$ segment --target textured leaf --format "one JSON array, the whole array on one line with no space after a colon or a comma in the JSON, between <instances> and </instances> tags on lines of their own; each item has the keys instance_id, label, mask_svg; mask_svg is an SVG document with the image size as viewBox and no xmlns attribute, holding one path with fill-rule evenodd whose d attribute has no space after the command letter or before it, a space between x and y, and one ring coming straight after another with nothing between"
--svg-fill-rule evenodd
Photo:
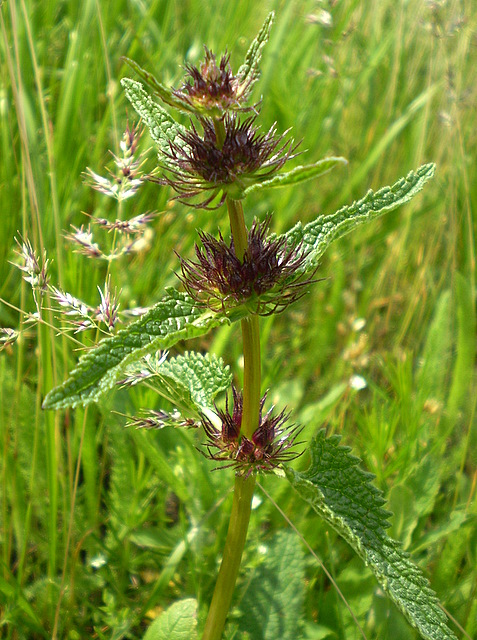
<instances>
[{"instance_id":1,"label":"textured leaf","mask_svg":"<svg viewBox=\"0 0 477 640\"><path fill-rule=\"evenodd\" d=\"M156 354L146 356L126 369L124 373L126 380L129 376L134 379L135 374L139 374L142 379L146 379L158 387L162 396L170 400L173 404L185 407L197 415L208 409L213 409L213 400L218 393L230 387L232 375L229 367L224 365L223 359L213 355L205 355L195 352L186 352L182 355L167 360L163 358L160 351Z\"/></svg>"},{"instance_id":2,"label":"textured leaf","mask_svg":"<svg viewBox=\"0 0 477 640\"><path fill-rule=\"evenodd\" d=\"M330 157L321 160L315 163L303 166L297 166L289 172L278 174L271 178L254 184L244 190L244 196L251 192L262 188L275 187L282 187L296 184L310 180L325 174L339 164L347 164L346 159L341 157Z\"/></svg>"},{"instance_id":3,"label":"textured leaf","mask_svg":"<svg viewBox=\"0 0 477 640\"><path fill-rule=\"evenodd\" d=\"M158 146L162 153L170 151L169 143L175 140L178 134L186 132L185 128L174 120L161 106L154 102L144 89L141 83L128 78L122 78L121 84L128 99L137 113L148 127L151 137Z\"/></svg>"},{"instance_id":4,"label":"textured leaf","mask_svg":"<svg viewBox=\"0 0 477 640\"><path fill-rule=\"evenodd\" d=\"M300 636L298 626L303 608L305 587L304 562L304 556L303 551L295 535L288 532L279 532L268 549L263 561L255 572L241 603L242 618L240 624L241 631L248 631L252 640L294 640Z\"/></svg>"},{"instance_id":5,"label":"textured leaf","mask_svg":"<svg viewBox=\"0 0 477 640\"><path fill-rule=\"evenodd\" d=\"M163 375L172 379L178 384L182 384L189 390L192 401L198 410L213 409L213 400L218 393L229 388L232 380L232 375L229 367L224 365L223 360L213 355L204 355L194 352L186 352L185 354L163 362L160 371Z\"/></svg>"},{"instance_id":6,"label":"textured leaf","mask_svg":"<svg viewBox=\"0 0 477 640\"><path fill-rule=\"evenodd\" d=\"M349 447L339 446L340 436L325 437L324 431L320 431L311 446L311 465L305 473L299 473L285 466L286 476L294 488L312 507L322 517L343 537L371 569L381 586L410 622L426 640L456 640L456 637L446 624L446 618L439 606L438 600L421 571L410 559L409 554L403 551L400 544L387 535L389 513L383 509L384 500L381 493L371 482L373 475L365 472L358 466L359 460L349 453Z\"/></svg>"},{"instance_id":7,"label":"textured leaf","mask_svg":"<svg viewBox=\"0 0 477 640\"><path fill-rule=\"evenodd\" d=\"M152 90L154 94L167 104L186 113L190 113L195 114L196 110L185 102L179 99L173 94L172 90L161 83L156 79L154 75L144 69L134 61L126 57L122 57L122 58ZM121 82L124 88L123 79Z\"/></svg>"},{"instance_id":8,"label":"textured leaf","mask_svg":"<svg viewBox=\"0 0 477 640\"><path fill-rule=\"evenodd\" d=\"M144 636L142 640L194 640L197 636L197 602L193 599L187 599L175 603L162 613L159 616L151 625Z\"/></svg>"},{"instance_id":9,"label":"textured leaf","mask_svg":"<svg viewBox=\"0 0 477 640\"><path fill-rule=\"evenodd\" d=\"M165 297L141 318L113 336L102 341L92 350L81 357L76 368L62 385L49 392L42 406L47 409L56 409L75 406L81 403L85 405L96 400L117 381L128 365L149 353L168 348L181 340L203 335L216 326L231 322L226 317L212 313L196 306L193 300L188 295L169 288Z\"/></svg>"},{"instance_id":10,"label":"textured leaf","mask_svg":"<svg viewBox=\"0 0 477 640\"><path fill-rule=\"evenodd\" d=\"M260 76L259 65L261 60L263 48L268 41L272 24L274 19L274 13L272 10L268 15L258 34L251 44L247 52L244 62L238 71L237 76L240 85L243 89L244 93L248 94Z\"/></svg>"},{"instance_id":11,"label":"textured leaf","mask_svg":"<svg viewBox=\"0 0 477 640\"><path fill-rule=\"evenodd\" d=\"M313 271L318 264L320 258L330 244L361 224L372 220L390 211L407 202L422 189L425 183L434 175L435 165L431 163L422 166L415 171L411 171L406 177L399 180L391 186L385 187L376 192L368 191L367 195L360 200L343 207L333 214L320 217L304 226L299 222L285 234L289 246L295 246L303 242L301 251L307 256L302 268L303 272Z\"/></svg>"}]
</instances>

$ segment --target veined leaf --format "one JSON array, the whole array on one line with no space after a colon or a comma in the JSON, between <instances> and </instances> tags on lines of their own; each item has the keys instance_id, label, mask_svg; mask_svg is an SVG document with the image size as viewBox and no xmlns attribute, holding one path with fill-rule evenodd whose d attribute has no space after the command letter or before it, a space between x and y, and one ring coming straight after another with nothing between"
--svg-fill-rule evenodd
<instances>
[{"instance_id":1,"label":"veined leaf","mask_svg":"<svg viewBox=\"0 0 477 640\"><path fill-rule=\"evenodd\" d=\"M169 142L174 141L179 134L183 133L187 130L172 118L161 106L154 102L144 89L141 83L128 78L122 78L121 84L128 99L137 113L142 119L148 128L152 139L158 146L162 153L170 151Z\"/></svg>"},{"instance_id":2,"label":"veined leaf","mask_svg":"<svg viewBox=\"0 0 477 640\"><path fill-rule=\"evenodd\" d=\"M87 404L98 399L104 392L112 388L127 366L147 354L162 349L166 349L183 339L188 339L203 335L214 327L231 322L224 316L213 313L197 306L190 296L169 288L165 297L141 318L113 336L102 341L92 350L81 357L77 366L63 384L48 393L43 404L44 409L57 409Z\"/></svg>"},{"instance_id":3,"label":"veined leaf","mask_svg":"<svg viewBox=\"0 0 477 640\"><path fill-rule=\"evenodd\" d=\"M312 272L318 264L320 258L331 243L363 223L370 221L398 207L407 202L419 192L427 181L433 177L435 170L435 164L429 163L422 166L396 182L391 186L384 187L376 192L369 190L366 196L350 205L344 206L333 214L320 217L304 226L299 222L285 234L289 246L295 246L302 242L301 252L306 256L301 272Z\"/></svg>"},{"instance_id":4,"label":"veined leaf","mask_svg":"<svg viewBox=\"0 0 477 640\"><path fill-rule=\"evenodd\" d=\"M349 453L350 448L339 445L340 436L326 438L323 429L313 441L311 447L311 465L305 473L296 472L291 468L285 467L286 476L294 488L305 501L343 537L370 568L381 586L410 622L426 640L457 640L447 625L446 617L439 606L438 600L421 571L410 559L409 554L403 551L400 544L385 534L389 526L388 518L391 514L383 509L384 500L381 493L371 482L373 475L362 470L358 465L359 459Z\"/></svg>"},{"instance_id":5,"label":"veined leaf","mask_svg":"<svg viewBox=\"0 0 477 640\"><path fill-rule=\"evenodd\" d=\"M194 352L186 352L185 354L163 362L159 371L163 375L172 379L178 384L182 384L189 390L191 399L198 411L206 409L213 409L213 400L218 393L229 388L232 381L232 374L229 367L224 365L222 358L218 358L214 355L204 355Z\"/></svg>"},{"instance_id":6,"label":"veined leaf","mask_svg":"<svg viewBox=\"0 0 477 640\"><path fill-rule=\"evenodd\" d=\"M125 379L134 379L137 374L139 379L146 379L156 386L161 396L169 400L175 405L184 407L198 417L204 410L213 409L213 401L218 393L229 388L232 380L232 375L229 367L225 365L222 359L214 355L202 354L192 351L166 360L160 352L147 355L124 370Z\"/></svg>"},{"instance_id":7,"label":"veined leaf","mask_svg":"<svg viewBox=\"0 0 477 640\"><path fill-rule=\"evenodd\" d=\"M161 83L156 79L154 75L144 69L134 61L126 57L121 57L152 90L154 94L167 104L183 112L191 114L195 114L196 110L185 102L179 99L173 94L172 90ZM122 79L121 83L125 86Z\"/></svg>"},{"instance_id":8,"label":"veined leaf","mask_svg":"<svg viewBox=\"0 0 477 640\"><path fill-rule=\"evenodd\" d=\"M284 173L278 174L271 178L254 184L244 190L244 196L251 192L262 188L275 187L282 187L296 184L310 180L325 174L339 164L347 164L347 159L340 157L329 157L308 165L302 166L298 166L288 172Z\"/></svg>"},{"instance_id":9,"label":"veined leaf","mask_svg":"<svg viewBox=\"0 0 477 640\"><path fill-rule=\"evenodd\" d=\"M194 640L197 636L197 602L193 599L187 599L175 603L157 617L147 630L143 640Z\"/></svg>"},{"instance_id":10,"label":"veined leaf","mask_svg":"<svg viewBox=\"0 0 477 640\"><path fill-rule=\"evenodd\" d=\"M248 632L250 640L294 640L302 635L298 632L304 603L305 589L305 568L304 553L295 536L290 531L280 531L272 540L264 555L262 563L256 568L241 602L242 619L239 630Z\"/></svg>"},{"instance_id":11,"label":"veined leaf","mask_svg":"<svg viewBox=\"0 0 477 640\"><path fill-rule=\"evenodd\" d=\"M258 79L260 74L259 67L262 55L263 48L268 41L272 24L274 19L274 11L269 13L256 37L251 44L247 52L244 62L239 69L237 74L237 78L241 87L243 87L242 92L248 94Z\"/></svg>"}]
</instances>

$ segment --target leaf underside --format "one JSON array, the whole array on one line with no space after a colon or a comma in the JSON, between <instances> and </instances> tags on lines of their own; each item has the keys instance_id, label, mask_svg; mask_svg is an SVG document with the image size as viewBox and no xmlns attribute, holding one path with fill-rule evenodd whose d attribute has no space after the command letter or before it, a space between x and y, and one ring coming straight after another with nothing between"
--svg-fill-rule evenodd
<instances>
[{"instance_id":1,"label":"leaf underside","mask_svg":"<svg viewBox=\"0 0 477 640\"><path fill-rule=\"evenodd\" d=\"M311 465L305 473L299 473L289 467L285 467L286 476L294 488L307 503L345 539L373 572L379 583L410 623L427 640L457 640L447 625L447 621L436 596L420 569L410 560L410 556L402 550L401 545L386 534L390 513L382 508L385 502L380 491L372 484L373 475L362 470L359 466L359 459L349 453L349 447L339 445L340 436L332 436L327 438L323 429L311 443Z\"/></svg>"}]
</instances>

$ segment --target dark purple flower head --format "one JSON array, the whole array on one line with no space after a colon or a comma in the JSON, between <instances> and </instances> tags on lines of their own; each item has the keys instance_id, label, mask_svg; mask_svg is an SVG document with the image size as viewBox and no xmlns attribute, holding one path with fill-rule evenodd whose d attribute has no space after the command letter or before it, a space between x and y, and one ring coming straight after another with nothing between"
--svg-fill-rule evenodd
<instances>
[{"instance_id":1,"label":"dark purple flower head","mask_svg":"<svg viewBox=\"0 0 477 640\"><path fill-rule=\"evenodd\" d=\"M295 426L285 425L290 416L283 411L273 416L273 407L263 416L263 408L266 396L261 399L259 419L259 425L250 439L240 435L243 407L242 394L233 387L233 407L231 413L227 398L225 411L217 409L217 415L221 423L221 427L215 426L208 417L202 415L202 422L207 438L205 445L209 459L225 463L218 468L233 467L239 475L250 475L254 473L271 471L280 465L297 457L302 454L289 450L296 444L296 438L299 432Z\"/></svg>"},{"instance_id":2,"label":"dark purple flower head","mask_svg":"<svg viewBox=\"0 0 477 640\"><path fill-rule=\"evenodd\" d=\"M229 110L251 111L253 107L246 107L245 103L249 96L252 78L242 84L237 76L233 75L230 65L230 56L226 53L221 58L218 66L215 55L204 45L205 53L204 61L197 67L190 65L186 65L187 76L183 85L177 90L173 91L175 97L193 107L198 114L206 115L210 117L219 118Z\"/></svg>"},{"instance_id":3,"label":"dark purple flower head","mask_svg":"<svg viewBox=\"0 0 477 640\"><path fill-rule=\"evenodd\" d=\"M301 279L301 270L307 255L301 250L301 246L288 248L285 238L267 237L271 219L269 215L261 224L256 219L248 233L248 246L241 261L236 255L233 240L228 245L220 234L218 239L203 232L198 233L203 246L196 245L195 250L197 261L181 259L181 280L186 290L197 302L217 311L246 304L251 312L261 315L267 315L280 311L306 293L306 288L312 279Z\"/></svg>"},{"instance_id":4,"label":"dark purple flower head","mask_svg":"<svg viewBox=\"0 0 477 640\"><path fill-rule=\"evenodd\" d=\"M287 160L295 156L296 146L292 138L287 138L287 132L278 135L274 124L266 134L259 133L259 129L255 124L255 117L248 118L242 122L234 115L224 118L225 138L222 145L218 144L214 122L210 119L202 119L203 132L201 136L194 125L185 133L179 134L175 141L171 142L165 167L168 175L158 182L170 185L178 194L177 199L196 207L209 208L216 208L224 202L227 195L234 199L242 199L248 187L266 180L283 167ZM199 200L205 193L206 199Z\"/></svg>"}]
</instances>

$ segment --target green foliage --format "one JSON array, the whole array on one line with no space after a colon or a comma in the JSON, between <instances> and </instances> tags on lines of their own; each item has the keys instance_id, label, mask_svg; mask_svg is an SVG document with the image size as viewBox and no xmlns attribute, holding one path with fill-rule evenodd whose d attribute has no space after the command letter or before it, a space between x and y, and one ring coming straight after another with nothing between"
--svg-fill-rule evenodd
<instances>
[{"instance_id":1,"label":"green foliage","mask_svg":"<svg viewBox=\"0 0 477 640\"><path fill-rule=\"evenodd\" d=\"M149 98L141 85L133 80L126 78L122 78L121 83L129 100L137 112L144 120L151 132L151 136L159 146L162 146L161 130L171 128L174 132L174 124L175 124L175 130L180 130L179 125L175 123L173 119L167 116L166 112ZM189 106L184 102L177 99L174 95L171 89L161 83L149 72L142 68L134 61L125 57L124 60L153 91L154 94L167 104L178 110L188 113L194 113L195 109ZM168 136L166 133L166 140Z\"/></svg>"},{"instance_id":2,"label":"green foliage","mask_svg":"<svg viewBox=\"0 0 477 640\"><path fill-rule=\"evenodd\" d=\"M249 633L250 640L293 640L300 636L300 623L304 602L304 588L305 566L303 549L298 546L296 536L289 532L278 533L265 547L261 561L248 585L240 604L241 614L240 630Z\"/></svg>"},{"instance_id":3,"label":"green foliage","mask_svg":"<svg viewBox=\"0 0 477 640\"><path fill-rule=\"evenodd\" d=\"M152 138L159 148L161 152L160 158L162 162L167 164L167 158L163 153L169 151L169 142L173 142L177 139L179 134L184 132L185 128L175 121L161 106L154 102L144 89L140 83L128 78L122 78L121 83L126 95L137 113L147 126ZM133 61L128 61L129 64L133 65ZM145 71L142 73L149 75Z\"/></svg>"},{"instance_id":4,"label":"green foliage","mask_svg":"<svg viewBox=\"0 0 477 640\"><path fill-rule=\"evenodd\" d=\"M327 437L322 429L311 445L311 465L305 473L299 473L290 468L285 469L287 478L295 489L312 507L322 517L343 537L370 568L385 591L423 638L430 640L452 640L456 637L446 624L446 619L439 605L438 599L419 569L402 550L400 544L390 538L386 533L390 513L383 509L384 500L380 491L371 483L372 475L360 469L358 459L349 453L350 447L339 446L340 436Z\"/></svg>"},{"instance_id":5,"label":"green foliage","mask_svg":"<svg viewBox=\"0 0 477 640\"><path fill-rule=\"evenodd\" d=\"M457 325L456 348L457 355L453 371L452 384L449 392L448 405L449 414L454 417L464 404L465 398L469 391L475 371L475 362L477 346L474 338L477 325L475 299L469 282L459 271L456 275L456 287L455 304L457 308Z\"/></svg>"},{"instance_id":6,"label":"green foliage","mask_svg":"<svg viewBox=\"0 0 477 640\"><path fill-rule=\"evenodd\" d=\"M273 385L272 402L293 408L293 421L306 425L306 440L321 424L341 434L366 462L386 495L396 486L397 492L422 491L428 514L420 514L399 495L403 536L446 607L473 639L477 635L475 459L475 255L477 163L470 161L477 145L475 122L476 85L469 82L475 70L477 14L468 3L389 2L345 0L323 6L333 20L327 26L315 0L283 2L268 43L254 97L261 100L262 120L303 139L314 160L327 155L347 157L346 177L334 173L299 187L250 192L250 220L272 211L277 233L340 207L432 158L439 166L434 184L397 216L385 216L372 225L357 227L322 257L318 284L291 310L292 324L283 317L262 319L263 390ZM33 310L30 293L11 264L14 234L26 232L41 253L43 241L51 261L50 277L78 298L91 302L104 282L105 266L71 252L63 237L70 224L89 223L82 212L115 218L111 202L82 185L81 175L87 165L99 172L112 152L118 153L118 136L135 116L119 84L127 71L120 56L133 58L168 84L179 87L180 65L198 63L205 43L216 51L230 51L233 70L246 56L250 35L261 29L265 8L255 1L175 3L165 0L149 3L3 1L0 40L0 196L4 213L0 230L0 324L22 330L17 343L1 352L0 438L1 600L0 624L7 638L51 638L56 624L56 637L112 639L127 622L126 637L140 639L154 612L166 610L171 600L197 593L204 605L209 601L227 527L229 472L209 474L210 465L194 450L194 432L126 430L114 411L129 414L138 407L156 406L157 397L139 385L125 402L125 394L111 395L97 407L54 414L41 411L41 399L65 378L82 349L91 347L87 334L57 338L62 322L45 313L44 320L57 326L45 339L56 348L43 357L35 327L21 322ZM146 182L133 200L123 203L122 220L154 208L162 212L151 227L149 249L111 265L112 284L122 290L121 309L155 304L172 280L178 261L171 248L191 255L195 228L227 234L224 211L188 213L178 202L166 204L171 192ZM375 586L375 580L345 543L314 519L289 484L265 480L267 488L331 570L368 638L417 638L417 634ZM359 636L356 627L329 581L307 561L303 637L339 639ZM241 363L235 327L224 325L192 346L222 355L227 363ZM276 532L284 520L266 500L253 511L249 539L252 547ZM442 326L446 357L434 372L424 364L431 355L428 341L443 304L451 314ZM439 490L434 476L424 481L430 453L439 473ZM349 379L357 373L368 383L360 392L350 388ZM439 392L436 402L419 389L424 366L427 389ZM111 540L119 531L123 536L108 557ZM156 166L153 153L145 170Z\"/></svg>"},{"instance_id":7,"label":"green foliage","mask_svg":"<svg viewBox=\"0 0 477 640\"><path fill-rule=\"evenodd\" d=\"M260 30L248 49L244 62L238 71L237 75L240 85L245 87L247 92L251 90L253 86L257 81L260 75L259 67L264 47L269 40L270 32L274 19L274 12L270 12L264 22Z\"/></svg>"},{"instance_id":8,"label":"green foliage","mask_svg":"<svg viewBox=\"0 0 477 640\"><path fill-rule=\"evenodd\" d=\"M92 351L82 356L75 370L71 373L71 377L62 385L48 394L42 406L47 409L55 409L89 403L96 400L106 391L112 388L128 365L149 353L168 348L183 339L201 336L212 328L228 322L227 318L212 314L197 307L189 296L169 288L166 296L141 318L113 336L104 340Z\"/></svg>"},{"instance_id":9,"label":"green foliage","mask_svg":"<svg viewBox=\"0 0 477 640\"><path fill-rule=\"evenodd\" d=\"M166 297L139 320L133 323L113 337L102 341L97 348L83 356L68 380L59 387L48 393L42 406L47 409L57 409L95 401L106 391L112 388L127 365L158 349L166 349L181 340L203 335L213 328L231 321L227 317L200 310L190 297L169 288ZM302 241L307 258L298 273L315 269L319 259L330 243L355 227L403 204L412 198L434 174L434 165L430 164L410 173L390 187L385 187L375 193L371 191L361 200L341 209L333 215L319 218L304 227L299 223L284 236L292 246ZM232 320L238 320L245 311L238 309ZM338 160L327 159L325 163L334 166Z\"/></svg>"},{"instance_id":10,"label":"green foliage","mask_svg":"<svg viewBox=\"0 0 477 640\"><path fill-rule=\"evenodd\" d=\"M141 381L147 380L157 393L182 412L182 417L186 416L198 420L204 411L213 410L215 396L219 393L229 389L232 381L232 375L229 367L224 365L222 359L212 355L204 355L194 352L187 352L183 355L166 360L165 354L159 353L143 358L126 368L124 381L128 384L134 384ZM173 419L171 425L176 424Z\"/></svg>"},{"instance_id":11,"label":"green foliage","mask_svg":"<svg viewBox=\"0 0 477 640\"><path fill-rule=\"evenodd\" d=\"M394 209L407 202L422 189L425 183L434 176L435 164L425 164L415 171L411 171L407 176L400 179L391 186L381 188L376 192L369 190L365 197L350 205L340 208L336 213L326 216L322 216L304 226L299 221L285 236L290 246L294 246L303 241L303 253L307 256L302 271L313 271L317 266L321 257L331 243L357 227L359 225L370 221Z\"/></svg>"},{"instance_id":12,"label":"green foliage","mask_svg":"<svg viewBox=\"0 0 477 640\"><path fill-rule=\"evenodd\" d=\"M197 636L197 615L196 617L197 604L194 599L187 599L175 603L162 613L158 617L148 629L144 636L144 640L194 640Z\"/></svg>"},{"instance_id":13,"label":"green foliage","mask_svg":"<svg viewBox=\"0 0 477 640\"><path fill-rule=\"evenodd\" d=\"M298 184L321 176L327 173L340 164L347 164L344 158L333 158L325 158L315 163L303 166L298 166L287 172L278 174L271 178L254 184L242 191L244 196L262 188L275 187L283 187Z\"/></svg>"}]
</instances>

